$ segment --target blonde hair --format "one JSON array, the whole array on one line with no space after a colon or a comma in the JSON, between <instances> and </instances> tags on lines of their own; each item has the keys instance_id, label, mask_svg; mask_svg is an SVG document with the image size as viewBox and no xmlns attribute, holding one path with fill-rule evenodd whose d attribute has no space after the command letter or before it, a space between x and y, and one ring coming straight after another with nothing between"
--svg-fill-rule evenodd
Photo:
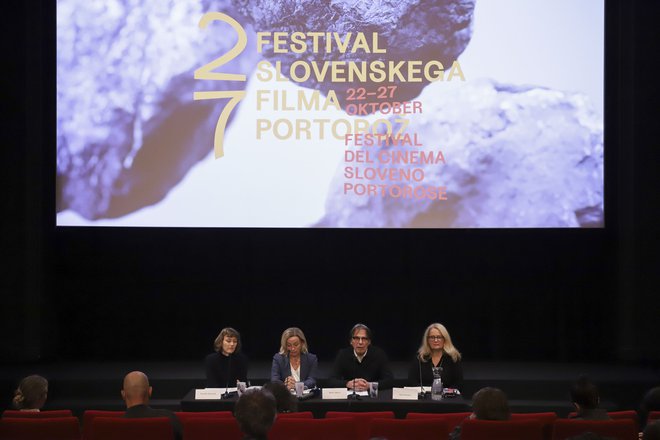
<instances>
[{"instance_id":1,"label":"blonde hair","mask_svg":"<svg viewBox=\"0 0 660 440\"><path fill-rule=\"evenodd\" d=\"M40 409L47 399L48 387L48 382L44 377L37 375L31 375L22 379L14 393L12 401L13 404L16 409Z\"/></svg>"},{"instance_id":2,"label":"blonde hair","mask_svg":"<svg viewBox=\"0 0 660 440\"><path fill-rule=\"evenodd\" d=\"M240 335L238 331L231 327L226 327L221 330L219 334L216 338L214 342L214 349L217 353L222 351L222 344L225 336L229 337L233 337L237 339L236 353L240 350L241 346L241 342Z\"/></svg>"},{"instance_id":3,"label":"blonde hair","mask_svg":"<svg viewBox=\"0 0 660 440\"><path fill-rule=\"evenodd\" d=\"M461 354L454 346L450 336L445 326L439 323L431 323L426 329L423 335L422 341L417 353L418 353L417 357L421 360L427 362L431 356L431 348L428 342L428 338L429 334L432 329L437 329L444 338L444 342L443 351L449 355L455 363L461 359Z\"/></svg>"},{"instance_id":4,"label":"blonde hair","mask_svg":"<svg viewBox=\"0 0 660 440\"><path fill-rule=\"evenodd\" d=\"M292 337L298 337L301 342L301 353L308 353L308 347L307 342L305 336L303 332L300 328L294 327L287 328L282 334L279 353L283 355L287 353L286 344L288 339Z\"/></svg>"}]
</instances>

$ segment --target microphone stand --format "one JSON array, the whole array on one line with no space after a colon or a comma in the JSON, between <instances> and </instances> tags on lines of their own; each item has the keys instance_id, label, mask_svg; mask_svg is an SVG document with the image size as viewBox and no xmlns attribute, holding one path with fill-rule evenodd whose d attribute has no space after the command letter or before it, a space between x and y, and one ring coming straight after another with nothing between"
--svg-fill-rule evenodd
<instances>
[{"instance_id":1,"label":"microphone stand","mask_svg":"<svg viewBox=\"0 0 660 440\"><path fill-rule=\"evenodd\" d=\"M290 354L291 350L289 349L287 349L286 354L286 364L288 367L290 375L288 376L292 377L292 372L293 374L291 367ZM287 390L289 390L289 388L286 382L287 377L284 377L283 380L284 385L286 386Z\"/></svg>"},{"instance_id":2,"label":"microphone stand","mask_svg":"<svg viewBox=\"0 0 660 440\"><path fill-rule=\"evenodd\" d=\"M354 371L353 386L353 392L347 397L350 399L357 400L361 400L361 396L356 393L355 385L358 367L358 360L354 353L352 359L355 363Z\"/></svg>"},{"instance_id":3,"label":"microphone stand","mask_svg":"<svg viewBox=\"0 0 660 440\"><path fill-rule=\"evenodd\" d=\"M420 400L424 400L426 395L423 386L422 374L421 359L420 360L418 356L419 374L420 387L420 391L418 394L418 399Z\"/></svg>"},{"instance_id":4,"label":"microphone stand","mask_svg":"<svg viewBox=\"0 0 660 440\"><path fill-rule=\"evenodd\" d=\"M233 353L230 353L228 357L228 361L227 378L225 392L222 396L223 399L227 399L229 398L229 394L228 390L230 381L231 365L231 361Z\"/></svg>"}]
</instances>

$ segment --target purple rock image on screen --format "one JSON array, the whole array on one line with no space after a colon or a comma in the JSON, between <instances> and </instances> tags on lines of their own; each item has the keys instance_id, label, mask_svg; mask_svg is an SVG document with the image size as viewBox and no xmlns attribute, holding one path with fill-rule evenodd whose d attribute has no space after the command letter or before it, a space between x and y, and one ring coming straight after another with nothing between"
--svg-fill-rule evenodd
<instances>
[{"instance_id":1,"label":"purple rock image on screen","mask_svg":"<svg viewBox=\"0 0 660 440\"><path fill-rule=\"evenodd\" d=\"M200 32L196 24L207 9L199 0L117 1L62 0L58 2L57 51L57 193L57 210L71 209L87 219L119 217L159 201L184 177L191 167L207 155L213 147L207 136L213 132L224 101L192 101L193 90L243 90L247 83L235 81L195 81L193 71L230 50L235 42L225 36L228 32ZM238 72L251 72L257 60L254 42L250 42L244 52L225 67ZM213 2L214 9L240 18L230 0Z\"/></svg>"}]
</instances>

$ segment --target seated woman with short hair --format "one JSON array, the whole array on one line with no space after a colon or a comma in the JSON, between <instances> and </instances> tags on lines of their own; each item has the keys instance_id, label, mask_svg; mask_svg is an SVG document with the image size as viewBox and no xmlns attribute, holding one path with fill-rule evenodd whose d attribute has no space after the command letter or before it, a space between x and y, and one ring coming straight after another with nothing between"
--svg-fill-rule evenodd
<instances>
[{"instance_id":1,"label":"seated woman with short hair","mask_svg":"<svg viewBox=\"0 0 660 440\"><path fill-rule=\"evenodd\" d=\"M227 327L222 329L214 342L214 348L215 352L207 356L205 360L207 387L214 388L235 387L238 381L247 382L248 360L246 356L240 351L241 347L241 341L239 332L231 327Z\"/></svg>"}]
</instances>

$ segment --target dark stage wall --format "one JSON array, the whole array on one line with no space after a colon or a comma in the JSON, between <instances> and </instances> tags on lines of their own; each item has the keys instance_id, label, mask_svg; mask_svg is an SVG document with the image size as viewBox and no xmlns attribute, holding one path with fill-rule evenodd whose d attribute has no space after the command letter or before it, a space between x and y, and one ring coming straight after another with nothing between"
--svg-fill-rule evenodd
<instances>
[{"instance_id":1,"label":"dark stage wall","mask_svg":"<svg viewBox=\"0 0 660 440\"><path fill-rule=\"evenodd\" d=\"M357 321L365 321L375 331L375 343L384 346L395 360L411 357L428 322L445 322L467 359L573 361L621 360L642 362L660 360L655 293L658 282L656 207L651 201L657 191L657 81L651 68L657 40L657 6L646 2L607 2L606 81L606 229L598 230L292 230L55 228L54 199L55 159L54 2L33 2L19 5L7 26L16 36L7 52L15 62L3 78L7 120L5 158L6 213L3 217L2 249L8 258L2 279L2 357L7 361L52 358L79 359L167 359L202 358L221 326L233 325L243 332L245 350L252 358L267 359L277 350L281 331L292 324L304 328L313 351L326 360L348 342L348 328Z\"/></svg>"},{"instance_id":2,"label":"dark stage wall","mask_svg":"<svg viewBox=\"0 0 660 440\"><path fill-rule=\"evenodd\" d=\"M68 287L57 292L58 314L67 317L59 327L67 336L63 349L72 355L81 352L107 357L109 347L119 346L127 356L186 357L204 354L222 325L232 325L243 331L246 350L253 356L267 357L278 348L279 335L286 326L297 325L307 331L312 348L328 360L337 348L348 343L348 329L357 321L364 321L374 329L376 342L385 346L394 358L411 357L428 322L441 321L447 325L459 346L470 358L559 359L577 356L582 359L603 357L605 345L598 336L608 316L613 314L616 297L614 270L602 270L612 264L605 231L340 231L265 230L239 231L65 229L57 233L56 284ZM582 317L583 310L591 310L589 320ZM82 305L83 313L69 313ZM149 340L134 337L136 332ZM601 299L592 307L593 298Z\"/></svg>"}]
</instances>

